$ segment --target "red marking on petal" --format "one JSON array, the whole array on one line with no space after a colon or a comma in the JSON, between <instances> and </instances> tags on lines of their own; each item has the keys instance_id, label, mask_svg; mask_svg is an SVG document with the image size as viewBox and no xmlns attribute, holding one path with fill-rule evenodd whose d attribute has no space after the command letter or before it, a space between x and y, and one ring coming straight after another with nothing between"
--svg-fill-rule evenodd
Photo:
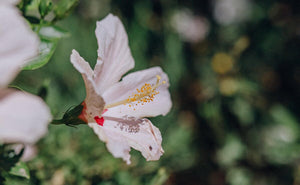
<instances>
[{"instance_id":1,"label":"red marking on petal","mask_svg":"<svg viewBox=\"0 0 300 185\"><path fill-rule=\"evenodd\" d=\"M100 118L99 116L95 116L94 118L97 124L101 126L103 126L104 122L104 118L102 117Z\"/></svg>"},{"instance_id":2,"label":"red marking on petal","mask_svg":"<svg viewBox=\"0 0 300 185\"><path fill-rule=\"evenodd\" d=\"M104 109L102 113L103 114L108 111L108 109Z\"/></svg>"},{"instance_id":3,"label":"red marking on petal","mask_svg":"<svg viewBox=\"0 0 300 185\"><path fill-rule=\"evenodd\" d=\"M84 102L83 101L81 105L83 105L83 108L81 114L77 117L87 123L88 122L86 116L86 103Z\"/></svg>"}]
</instances>

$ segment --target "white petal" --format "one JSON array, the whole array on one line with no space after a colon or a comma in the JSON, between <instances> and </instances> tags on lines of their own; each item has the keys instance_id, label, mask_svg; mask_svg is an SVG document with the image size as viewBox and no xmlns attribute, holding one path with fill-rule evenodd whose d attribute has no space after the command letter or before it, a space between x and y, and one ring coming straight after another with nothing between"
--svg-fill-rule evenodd
<instances>
[{"instance_id":1,"label":"white petal","mask_svg":"<svg viewBox=\"0 0 300 185\"><path fill-rule=\"evenodd\" d=\"M76 69L81 73L84 80L85 85L86 89L86 97L85 101L86 109L84 114L88 122L95 122L94 117L96 116L100 116L103 110L104 104L105 104L103 99L96 90L95 85L93 79L93 72L88 63L80 56L76 50L73 50L70 58L71 62Z\"/></svg>"},{"instance_id":2,"label":"white petal","mask_svg":"<svg viewBox=\"0 0 300 185\"><path fill-rule=\"evenodd\" d=\"M95 123L90 123L89 126L93 128L95 132L101 140L107 143L107 147L110 152L115 156L113 157L121 158L129 164L130 164L130 147L131 147L141 152L143 156L148 160L146 161L158 160L163 153L164 152L161 146L162 139L161 134L158 128L153 125L148 119L137 119L133 117L116 118L110 117L105 117L104 125L100 126Z\"/></svg>"},{"instance_id":3,"label":"white petal","mask_svg":"<svg viewBox=\"0 0 300 185\"><path fill-rule=\"evenodd\" d=\"M21 68L20 64L19 64L15 62L1 62L0 60L0 88L2 88L8 85L16 76L20 70Z\"/></svg>"},{"instance_id":4,"label":"white petal","mask_svg":"<svg viewBox=\"0 0 300 185\"><path fill-rule=\"evenodd\" d=\"M124 27L118 17L117 17L110 14L102 20L97 23L96 31L95 31L98 43L98 59L97 63L95 67L95 77L97 88L101 94L104 90L120 80L122 76L128 71L134 67L134 60L132 57L130 49L128 45L128 38Z\"/></svg>"},{"instance_id":5,"label":"white petal","mask_svg":"<svg viewBox=\"0 0 300 185\"><path fill-rule=\"evenodd\" d=\"M157 79L156 75L161 75L161 82L166 80L166 83L161 85L156 89L159 93L154 98L152 102L141 104L136 105L135 101L130 108L128 104L124 105L123 104L116 107L110 108L103 114L106 116L112 116L116 117L116 115L121 116L128 115L138 117L153 117L159 115L165 115L169 112L172 105L170 94L168 88L169 87L168 76L164 73L160 67L155 67L132 73L124 77L121 82L117 83L106 91L104 92L103 97L107 105L116 102L127 99L127 98L138 91L135 89L140 89L145 83L156 84Z\"/></svg>"},{"instance_id":6,"label":"white petal","mask_svg":"<svg viewBox=\"0 0 300 185\"><path fill-rule=\"evenodd\" d=\"M34 143L47 133L47 128L48 124L51 120L51 116L50 111L46 104L38 97L30 94L17 91L10 91L10 92L1 90L0 95L0 141L2 142L9 143L13 142L18 143Z\"/></svg>"},{"instance_id":7,"label":"white petal","mask_svg":"<svg viewBox=\"0 0 300 185\"><path fill-rule=\"evenodd\" d=\"M35 56L38 52L39 39L33 32L18 11L17 8L12 5L8 4L0 4L0 66L0 87L4 87L15 77L17 73L29 59Z\"/></svg>"},{"instance_id":8,"label":"white petal","mask_svg":"<svg viewBox=\"0 0 300 185\"><path fill-rule=\"evenodd\" d=\"M93 71L90 66L89 63L84 60L74 48L72 51L71 57L70 55L70 60L73 65L81 74L85 74L87 78L93 79L92 78L94 73L93 72Z\"/></svg>"}]
</instances>

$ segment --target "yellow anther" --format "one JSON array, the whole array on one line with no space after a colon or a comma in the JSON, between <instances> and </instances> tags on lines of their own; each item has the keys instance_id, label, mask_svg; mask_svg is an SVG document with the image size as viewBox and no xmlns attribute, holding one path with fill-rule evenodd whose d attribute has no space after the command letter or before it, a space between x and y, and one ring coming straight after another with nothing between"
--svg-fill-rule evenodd
<instances>
[{"instance_id":1,"label":"yellow anther","mask_svg":"<svg viewBox=\"0 0 300 185\"><path fill-rule=\"evenodd\" d=\"M161 79L161 76L157 75L156 74L157 80L156 84L157 83L158 84Z\"/></svg>"}]
</instances>

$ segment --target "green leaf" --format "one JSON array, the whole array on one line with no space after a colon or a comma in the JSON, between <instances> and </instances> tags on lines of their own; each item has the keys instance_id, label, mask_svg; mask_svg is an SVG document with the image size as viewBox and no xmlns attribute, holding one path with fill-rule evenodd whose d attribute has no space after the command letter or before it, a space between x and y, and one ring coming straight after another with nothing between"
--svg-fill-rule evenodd
<instances>
[{"instance_id":1,"label":"green leaf","mask_svg":"<svg viewBox=\"0 0 300 185\"><path fill-rule=\"evenodd\" d=\"M41 42L39 48L39 55L26 65L23 69L24 70L34 70L39 68L43 66L48 63L52 56L57 46L57 44L58 40L64 37L66 37L70 35L68 32L56 26L42 25L40 28L39 25L35 27L35 29L40 31L37 31L41 39Z\"/></svg>"},{"instance_id":2,"label":"green leaf","mask_svg":"<svg viewBox=\"0 0 300 185\"><path fill-rule=\"evenodd\" d=\"M26 164L25 163L20 161L21 162L19 162L11 169L9 173L12 175L13 175L26 178L26 179L30 179L30 175L29 170Z\"/></svg>"},{"instance_id":3,"label":"green leaf","mask_svg":"<svg viewBox=\"0 0 300 185\"><path fill-rule=\"evenodd\" d=\"M51 40L42 39L42 40L39 47L39 56L38 56L35 58L24 67L23 70L34 70L39 68L43 66L48 63L56 48L57 44L57 40Z\"/></svg>"},{"instance_id":4,"label":"green leaf","mask_svg":"<svg viewBox=\"0 0 300 185\"><path fill-rule=\"evenodd\" d=\"M39 31L39 36L44 39L49 40L55 40L70 36L69 32L65 30L62 29L62 28L55 26L42 26Z\"/></svg>"}]
</instances>

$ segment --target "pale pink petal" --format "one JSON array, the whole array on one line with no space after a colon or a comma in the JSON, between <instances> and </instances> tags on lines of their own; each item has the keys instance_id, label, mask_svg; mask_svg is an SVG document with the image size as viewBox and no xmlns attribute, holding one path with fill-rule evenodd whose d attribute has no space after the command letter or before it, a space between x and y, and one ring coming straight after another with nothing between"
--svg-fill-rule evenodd
<instances>
[{"instance_id":1,"label":"pale pink petal","mask_svg":"<svg viewBox=\"0 0 300 185\"><path fill-rule=\"evenodd\" d=\"M29 60L31 58L38 54L38 50L39 40L37 36L33 32L29 26L20 14L16 7L12 5L8 4L0 4L0 66L0 87L6 86L15 77L18 72Z\"/></svg>"},{"instance_id":2,"label":"pale pink petal","mask_svg":"<svg viewBox=\"0 0 300 185\"><path fill-rule=\"evenodd\" d=\"M121 82L117 83L106 91L104 92L103 97L107 105L116 102L126 99L134 93L138 93L136 89L140 89L145 83L156 84L157 79L156 75L162 76L160 82L164 81L167 83L160 85L156 90L160 93L154 96L153 101L146 103L145 102L143 106L141 103L133 102L129 108L129 104L121 105L112 108L108 108L107 112L104 113L105 116L111 116L118 117L128 115L138 117L153 117L159 115L165 115L169 112L172 105L170 94L168 89L169 85L168 76L164 73L160 67L154 67L152 68L132 73L124 77Z\"/></svg>"},{"instance_id":3,"label":"pale pink petal","mask_svg":"<svg viewBox=\"0 0 300 185\"><path fill-rule=\"evenodd\" d=\"M20 0L1 0L0 2L0 6L2 4L17 5L15 4L19 3Z\"/></svg>"},{"instance_id":4,"label":"pale pink petal","mask_svg":"<svg viewBox=\"0 0 300 185\"><path fill-rule=\"evenodd\" d=\"M25 162L28 161L32 160L37 154L38 152L37 147L34 145L25 145L25 149L23 154L21 158L21 160Z\"/></svg>"},{"instance_id":5,"label":"pale pink petal","mask_svg":"<svg viewBox=\"0 0 300 185\"><path fill-rule=\"evenodd\" d=\"M118 17L117 17L110 14L102 20L97 23L96 31L95 31L98 43L98 58L97 63L95 67L95 81L98 89L101 94L103 92L113 84L119 81L124 74L128 71L134 67L134 60L132 57L130 49L128 45L128 38L124 27Z\"/></svg>"},{"instance_id":6,"label":"pale pink petal","mask_svg":"<svg viewBox=\"0 0 300 185\"><path fill-rule=\"evenodd\" d=\"M46 104L39 97L26 93L18 91L14 91L2 90L0 93L0 141L7 143L27 143L31 144L36 142L47 133L48 124L51 120L51 116L50 111Z\"/></svg>"},{"instance_id":7,"label":"pale pink petal","mask_svg":"<svg viewBox=\"0 0 300 185\"><path fill-rule=\"evenodd\" d=\"M0 60L0 88L6 87L16 76L19 72L21 68L21 67L18 63L14 62L1 62Z\"/></svg>"},{"instance_id":8,"label":"pale pink petal","mask_svg":"<svg viewBox=\"0 0 300 185\"><path fill-rule=\"evenodd\" d=\"M121 158L129 164L130 164L130 146L136 150L140 151L147 161L158 160L163 153L164 152L161 146L162 139L161 134L158 128L153 125L148 119L139 119L132 117L115 118L111 117L104 117L105 121L103 126L100 126L95 123L90 123L89 126L93 128L95 132L102 141L106 142L108 150L116 157Z\"/></svg>"},{"instance_id":9,"label":"pale pink petal","mask_svg":"<svg viewBox=\"0 0 300 185\"><path fill-rule=\"evenodd\" d=\"M21 158L22 161L26 162L31 160L36 156L38 151L37 152L37 147L35 145L25 144L27 145L21 144L17 144L12 146L14 150L16 153L20 153L23 148L24 148L24 150L23 154Z\"/></svg>"},{"instance_id":10,"label":"pale pink petal","mask_svg":"<svg viewBox=\"0 0 300 185\"><path fill-rule=\"evenodd\" d=\"M85 85L86 89L86 98L84 102L85 104L86 110L84 110L84 115L88 122L94 122L94 117L97 116L101 115L104 105L105 104L103 99L96 90L95 85L93 79L93 72L88 63L80 56L76 50L73 50L70 58L71 62L76 69L81 73L84 80Z\"/></svg>"}]
</instances>

